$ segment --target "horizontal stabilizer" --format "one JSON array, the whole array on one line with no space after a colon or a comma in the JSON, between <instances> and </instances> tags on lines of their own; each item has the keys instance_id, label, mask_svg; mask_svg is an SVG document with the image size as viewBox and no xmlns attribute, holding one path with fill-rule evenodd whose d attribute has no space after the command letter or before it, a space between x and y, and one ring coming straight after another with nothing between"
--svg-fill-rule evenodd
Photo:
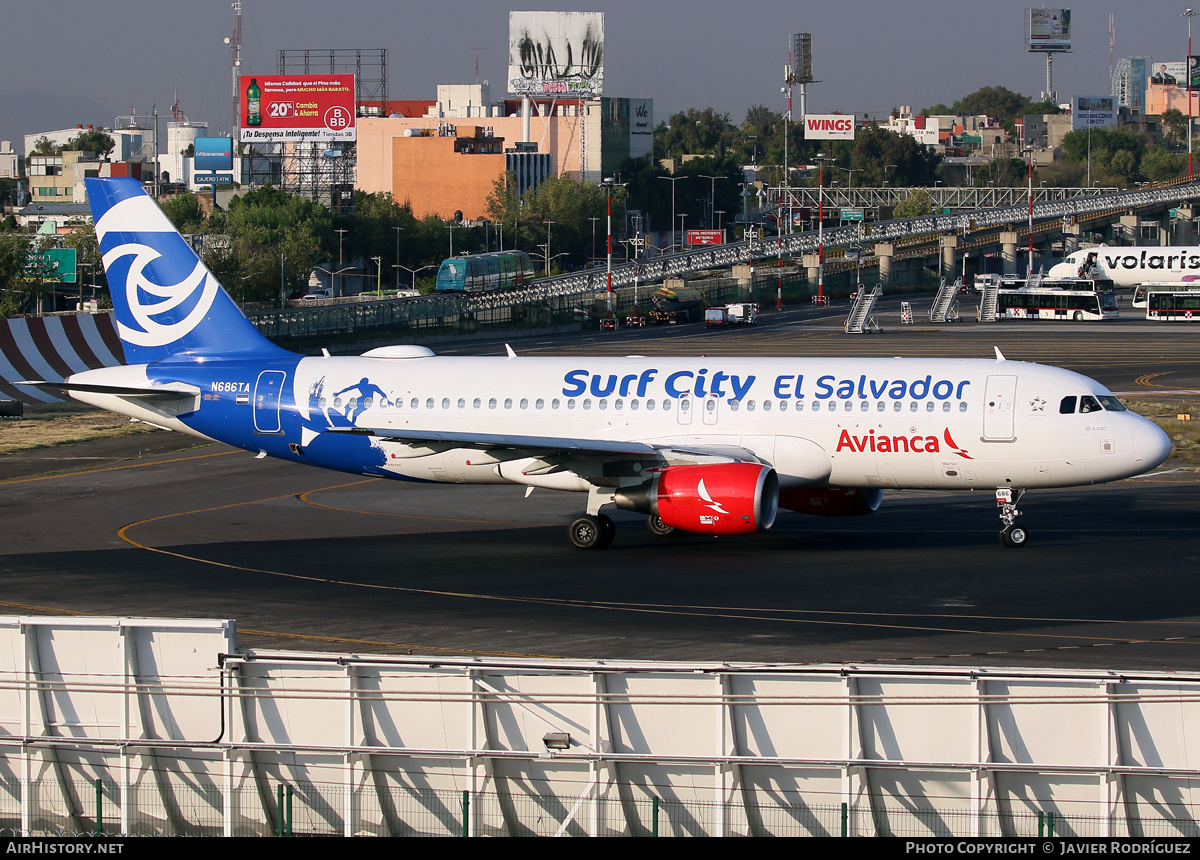
<instances>
[{"instance_id":1,"label":"horizontal stabilizer","mask_svg":"<svg viewBox=\"0 0 1200 860\"><path fill-rule=\"evenodd\" d=\"M16 382L16 384L33 387L53 393L69 394L73 392L106 394L125 397L136 397L163 400L177 400L194 398L200 395L201 391L198 387L177 382L151 387L135 387L64 381L60 382L38 381Z\"/></svg>"}]
</instances>

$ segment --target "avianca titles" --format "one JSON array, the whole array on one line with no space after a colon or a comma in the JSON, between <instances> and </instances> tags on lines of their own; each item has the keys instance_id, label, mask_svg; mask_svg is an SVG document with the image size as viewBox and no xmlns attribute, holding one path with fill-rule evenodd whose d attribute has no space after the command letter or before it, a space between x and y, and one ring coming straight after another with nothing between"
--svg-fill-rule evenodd
<instances>
[{"instance_id":1,"label":"avianca titles","mask_svg":"<svg viewBox=\"0 0 1200 860\"><path fill-rule=\"evenodd\" d=\"M570 523L569 540L579 548L603 548L616 534L607 505L644 513L656 534L684 531L728 535L769 529L780 508L825 516L862 515L878 509L885 488L994 489L1006 546L1022 546L1028 534L1016 524L1018 499L1026 489L1075 486L1117 480L1156 468L1170 453L1170 440L1156 425L1126 410L1113 394L1090 378L1057 368L996 359L643 358L438 357L422 346L377 348L357 357L301 356L276 347L257 332L134 179L86 179L97 233L128 365L76 373L61 383L39 383L95 405L154 424L301 464L358 474L413 481L520 485L585 493L585 511Z\"/></svg>"}]
</instances>

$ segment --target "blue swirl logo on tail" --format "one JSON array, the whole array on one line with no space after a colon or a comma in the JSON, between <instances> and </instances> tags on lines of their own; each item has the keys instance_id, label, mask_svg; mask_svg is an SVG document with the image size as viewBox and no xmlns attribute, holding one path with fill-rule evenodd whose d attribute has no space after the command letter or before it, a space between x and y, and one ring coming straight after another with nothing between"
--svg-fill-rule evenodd
<instances>
[{"instance_id":1,"label":"blue swirl logo on tail","mask_svg":"<svg viewBox=\"0 0 1200 860\"><path fill-rule=\"evenodd\" d=\"M255 352L280 352L248 321L136 179L86 179L96 230L109 283L119 335L130 363L153 362L181 352L210 355Z\"/></svg>"}]
</instances>

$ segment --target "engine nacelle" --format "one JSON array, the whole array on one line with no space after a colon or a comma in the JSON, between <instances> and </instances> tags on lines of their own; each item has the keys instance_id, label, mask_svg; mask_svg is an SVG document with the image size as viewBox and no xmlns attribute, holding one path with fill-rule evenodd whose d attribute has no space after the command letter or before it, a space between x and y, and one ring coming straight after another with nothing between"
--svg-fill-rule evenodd
<instances>
[{"instance_id":1,"label":"engine nacelle","mask_svg":"<svg viewBox=\"0 0 1200 860\"><path fill-rule=\"evenodd\" d=\"M664 524L684 531L722 535L745 534L772 527L778 507L779 487L777 474L771 467L752 463L731 463L669 467L655 475L652 480L637 487L623 488L614 495L618 507L658 516Z\"/></svg>"},{"instance_id":2,"label":"engine nacelle","mask_svg":"<svg viewBox=\"0 0 1200 860\"><path fill-rule=\"evenodd\" d=\"M779 493L779 506L797 512L828 517L855 516L869 514L877 510L883 500L883 490L879 488L859 489L836 489L828 488L820 489L792 488L783 490Z\"/></svg>"}]
</instances>

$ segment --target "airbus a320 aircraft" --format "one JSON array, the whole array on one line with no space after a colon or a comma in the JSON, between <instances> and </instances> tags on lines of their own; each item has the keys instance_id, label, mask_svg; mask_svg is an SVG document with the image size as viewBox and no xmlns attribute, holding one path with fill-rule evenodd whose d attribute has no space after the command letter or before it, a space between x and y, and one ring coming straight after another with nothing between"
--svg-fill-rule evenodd
<instances>
[{"instance_id":1,"label":"airbus a320 aircraft","mask_svg":"<svg viewBox=\"0 0 1200 860\"><path fill-rule=\"evenodd\" d=\"M1200 247L1121 247L1100 246L1074 251L1046 273L1048 278L1086 277L1093 268L1098 275L1112 280L1115 286L1131 288L1143 283L1186 283L1200 281Z\"/></svg>"},{"instance_id":2,"label":"airbus a320 aircraft","mask_svg":"<svg viewBox=\"0 0 1200 860\"><path fill-rule=\"evenodd\" d=\"M158 425L289 461L358 474L416 481L510 484L587 493L586 512L570 523L569 538L579 548L599 548L611 542L616 529L601 509L610 505L647 514L651 530L733 535L771 528L779 508L827 516L871 513L887 488L995 489L1006 546L1026 544L1016 505L1025 489L1093 484L1134 476L1158 465L1169 455L1170 440L1156 425L1128 411L1098 382L1065 370L1004 360L997 349L996 360L756 358L553 358L437 357L421 346L374 349L359 357L302 357L275 346L257 332L134 179L87 179L87 188L128 365L82 372L51 386L82 401Z\"/></svg>"}]
</instances>

